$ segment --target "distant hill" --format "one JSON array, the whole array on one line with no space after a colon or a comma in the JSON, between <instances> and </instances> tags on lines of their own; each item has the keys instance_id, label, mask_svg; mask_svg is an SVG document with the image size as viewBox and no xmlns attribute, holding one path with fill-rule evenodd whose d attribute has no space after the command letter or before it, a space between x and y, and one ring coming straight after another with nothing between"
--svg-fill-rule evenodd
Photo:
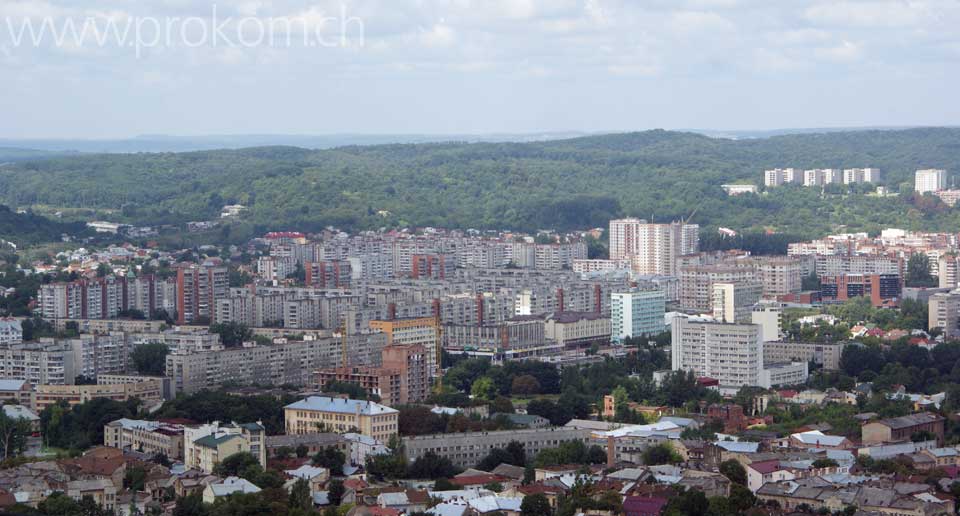
<instances>
[{"instance_id":1,"label":"distant hill","mask_svg":"<svg viewBox=\"0 0 960 516\"><path fill-rule=\"evenodd\" d=\"M261 229L318 229L328 225L356 229L401 225L516 229L602 227L611 216L634 215L662 221L686 217L696 210L694 222L751 231L772 230L806 236L823 234L841 227L872 231L889 225L957 231L960 226L960 212L930 202L848 195L843 187L831 187L824 193L814 188L781 187L759 196L727 197L720 184L747 181L761 183L764 168L879 167L886 183L896 192L919 168L938 167L960 173L960 129L926 128L799 134L740 140L713 138L696 133L661 131L584 136L570 139L523 142L438 143L349 146L320 150L281 146L178 153L72 155L20 162L0 168L0 202L16 206L36 205L120 209L122 221L145 224L215 218L223 204L240 203L250 206L245 219Z\"/></svg>"},{"instance_id":2,"label":"distant hill","mask_svg":"<svg viewBox=\"0 0 960 516\"><path fill-rule=\"evenodd\" d=\"M146 135L123 139L85 140L79 139L0 139L0 147L26 147L51 152L116 153L164 152L186 152L206 150L236 149L267 146L293 146L311 149L326 149L354 145L370 145L448 142L481 142L540 141L580 136L585 133L567 132L546 132L526 134L431 135L427 134L352 134L312 135L214 135L196 136Z\"/></svg>"}]
</instances>

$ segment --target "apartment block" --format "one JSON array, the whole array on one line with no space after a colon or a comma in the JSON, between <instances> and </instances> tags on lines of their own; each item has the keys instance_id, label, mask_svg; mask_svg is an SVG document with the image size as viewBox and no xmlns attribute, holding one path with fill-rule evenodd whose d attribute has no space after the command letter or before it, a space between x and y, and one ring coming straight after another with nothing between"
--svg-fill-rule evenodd
<instances>
[{"instance_id":1,"label":"apartment block","mask_svg":"<svg viewBox=\"0 0 960 516\"><path fill-rule=\"evenodd\" d=\"M843 170L843 180L844 184L871 183L879 183L880 179L880 170L876 168L852 168Z\"/></svg>"},{"instance_id":2,"label":"apartment block","mask_svg":"<svg viewBox=\"0 0 960 516\"><path fill-rule=\"evenodd\" d=\"M899 258L880 255L829 255L816 257L816 275L822 277L849 274L873 275L878 274L893 274L902 275L905 262Z\"/></svg>"},{"instance_id":3,"label":"apartment block","mask_svg":"<svg viewBox=\"0 0 960 516\"><path fill-rule=\"evenodd\" d=\"M930 193L947 189L947 171L940 169L925 169L923 170L917 170L915 174L915 182L914 191L919 194Z\"/></svg>"},{"instance_id":4,"label":"apartment block","mask_svg":"<svg viewBox=\"0 0 960 516\"><path fill-rule=\"evenodd\" d=\"M545 334L545 324L542 316L533 315L531 316L518 316L507 321L487 323L476 325L445 325L443 333L443 348L454 353L467 353L472 355L490 357L493 362L499 364L506 361L530 358L556 356L561 351L556 342L547 340Z\"/></svg>"},{"instance_id":5,"label":"apartment block","mask_svg":"<svg viewBox=\"0 0 960 516\"><path fill-rule=\"evenodd\" d=\"M218 259L211 259L199 264L189 264L181 265L177 270L176 295L176 302L177 322L181 324L192 323L215 322L217 300L227 297L229 286L229 276L227 267Z\"/></svg>"},{"instance_id":6,"label":"apartment block","mask_svg":"<svg viewBox=\"0 0 960 516\"><path fill-rule=\"evenodd\" d=\"M781 386L791 386L802 385L807 382L809 375L808 369L809 365L807 361L796 361L792 362L766 363L761 371L757 385L763 388L768 389Z\"/></svg>"},{"instance_id":7,"label":"apartment block","mask_svg":"<svg viewBox=\"0 0 960 516\"><path fill-rule=\"evenodd\" d=\"M537 244L535 247L535 268L541 270L550 270L571 269L575 260L582 260L587 258L587 245L583 242L578 242L567 244Z\"/></svg>"},{"instance_id":8,"label":"apartment block","mask_svg":"<svg viewBox=\"0 0 960 516\"><path fill-rule=\"evenodd\" d=\"M576 353L583 352L595 344L600 345L608 344L611 340L611 319L596 312L556 312L546 315L544 329L545 339L556 342L557 346L566 353Z\"/></svg>"},{"instance_id":9,"label":"apartment block","mask_svg":"<svg viewBox=\"0 0 960 516\"><path fill-rule=\"evenodd\" d=\"M368 436L383 442L387 442L398 433L398 411L392 408L375 402L318 396L311 396L300 401L287 405L284 409L285 426L287 435L298 435L329 431L340 433L353 432Z\"/></svg>"},{"instance_id":10,"label":"apartment block","mask_svg":"<svg viewBox=\"0 0 960 516\"><path fill-rule=\"evenodd\" d=\"M81 365L76 362L76 354L67 345L35 342L29 342L0 347L0 378L15 380L24 380L33 385L57 385L74 384Z\"/></svg>"},{"instance_id":11,"label":"apartment block","mask_svg":"<svg viewBox=\"0 0 960 516\"><path fill-rule=\"evenodd\" d=\"M104 446L112 447L126 451L133 451L151 455L162 454L172 460L179 460L184 458L184 429L182 425L169 424L156 421L133 420L124 418L110 422L104 426Z\"/></svg>"},{"instance_id":12,"label":"apartment block","mask_svg":"<svg viewBox=\"0 0 960 516\"><path fill-rule=\"evenodd\" d=\"M154 278L148 277L133 280L112 276L77 280L73 282L44 284L38 290L38 311L41 316L48 319L60 319L64 318L83 319L87 318L98 319L116 318L121 312L134 308L142 310L145 314L149 314L155 306L157 297L149 295L155 287Z\"/></svg>"},{"instance_id":13,"label":"apartment block","mask_svg":"<svg viewBox=\"0 0 960 516\"><path fill-rule=\"evenodd\" d=\"M954 253L945 253L938 258L938 275L939 287L953 289L960 286L960 258Z\"/></svg>"},{"instance_id":14,"label":"apartment block","mask_svg":"<svg viewBox=\"0 0 960 516\"><path fill-rule=\"evenodd\" d=\"M333 338L319 338L314 340L278 342L268 346L249 345L243 347L184 354L167 354L165 368L166 376L172 378L177 392L193 393L203 389L215 388L228 381L243 384L294 385L303 386L313 384L313 372L319 369L340 367L343 355L342 340ZM361 342L365 345L382 346L383 338L370 335ZM364 350L361 354L370 355L369 351Z\"/></svg>"},{"instance_id":15,"label":"apartment block","mask_svg":"<svg viewBox=\"0 0 960 516\"><path fill-rule=\"evenodd\" d=\"M414 461L429 452L450 459L457 467L473 467L493 450L505 448L512 440L522 444L529 459L545 449L557 448L564 443L578 441L588 444L591 431L577 428L554 427L549 428L480 432L452 433L405 437L401 440L408 461Z\"/></svg>"},{"instance_id":16,"label":"apartment block","mask_svg":"<svg viewBox=\"0 0 960 516\"><path fill-rule=\"evenodd\" d=\"M434 378L439 374L440 360L441 332L438 317L419 317L369 321L370 330L379 331L386 335L387 345L422 345L426 353L427 374L430 379Z\"/></svg>"},{"instance_id":17,"label":"apartment block","mask_svg":"<svg viewBox=\"0 0 960 516\"><path fill-rule=\"evenodd\" d=\"M10 318L0 318L0 346L3 346L22 342L22 327L20 322L18 319Z\"/></svg>"},{"instance_id":18,"label":"apartment block","mask_svg":"<svg viewBox=\"0 0 960 516\"><path fill-rule=\"evenodd\" d=\"M929 328L941 328L947 336L956 336L960 335L960 292L954 291L947 293L938 293L931 296L928 302L928 322Z\"/></svg>"},{"instance_id":19,"label":"apartment block","mask_svg":"<svg viewBox=\"0 0 960 516\"><path fill-rule=\"evenodd\" d=\"M326 260L328 261L306 262L304 265L306 276L306 285L311 287L330 288L349 288L352 278L352 269L350 262L342 260Z\"/></svg>"},{"instance_id":20,"label":"apartment block","mask_svg":"<svg viewBox=\"0 0 960 516\"><path fill-rule=\"evenodd\" d=\"M162 392L162 383L158 380L118 384L76 385L35 385L32 408L38 413L42 411L49 406L64 402L72 406L87 402L99 398L104 398L122 402L134 398L141 400L147 407L163 401Z\"/></svg>"},{"instance_id":21,"label":"apartment block","mask_svg":"<svg viewBox=\"0 0 960 516\"><path fill-rule=\"evenodd\" d=\"M261 422L240 424L234 423L222 424L215 422L194 427L188 426L184 428L183 440L184 448L184 463L187 469L197 469L210 474L218 464L233 454L244 452L249 453L256 457L261 466L266 467L266 456L265 429Z\"/></svg>"},{"instance_id":22,"label":"apartment block","mask_svg":"<svg viewBox=\"0 0 960 516\"><path fill-rule=\"evenodd\" d=\"M762 295L769 298L773 298L798 292L802 289L802 279L805 275L805 265L802 259L795 257L759 257L753 260L756 271L763 288Z\"/></svg>"},{"instance_id":23,"label":"apartment block","mask_svg":"<svg viewBox=\"0 0 960 516\"><path fill-rule=\"evenodd\" d=\"M763 343L763 357L764 363L803 362L808 362L812 361L827 370L839 370L842 350L848 343L820 343L785 341L769 341Z\"/></svg>"},{"instance_id":24,"label":"apartment block","mask_svg":"<svg viewBox=\"0 0 960 516\"><path fill-rule=\"evenodd\" d=\"M659 290L634 290L627 292L615 292L611 294L611 339L615 342L622 342L629 337L651 336L661 333L665 330L664 316L665 310L665 297L663 292Z\"/></svg>"},{"instance_id":25,"label":"apartment block","mask_svg":"<svg viewBox=\"0 0 960 516\"><path fill-rule=\"evenodd\" d=\"M742 282L716 282L712 284L713 291L712 300L713 317L721 322L730 323L751 323L754 306L760 301L764 285L756 281L744 281Z\"/></svg>"},{"instance_id":26,"label":"apartment block","mask_svg":"<svg viewBox=\"0 0 960 516\"><path fill-rule=\"evenodd\" d=\"M839 169L812 169L804 171L804 186L823 186L823 185L840 183L842 179L842 175Z\"/></svg>"},{"instance_id":27,"label":"apartment block","mask_svg":"<svg viewBox=\"0 0 960 516\"><path fill-rule=\"evenodd\" d=\"M763 345L759 326L751 324L729 324L695 320L682 317L674 319L672 330L672 370L692 371L696 376L717 379L722 387L735 387L760 385L763 362Z\"/></svg>"},{"instance_id":28,"label":"apartment block","mask_svg":"<svg viewBox=\"0 0 960 516\"><path fill-rule=\"evenodd\" d=\"M902 292L902 286L901 277L896 274L874 274L870 275L858 274L848 274L835 276L821 276L821 299L825 302L841 302L858 297L868 297L874 307L898 305Z\"/></svg>"},{"instance_id":29,"label":"apartment block","mask_svg":"<svg viewBox=\"0 0 960 516\"><path fill-rule=\"evenodd\" d=\"M415 254L411 256L411 268L410 277L414 279L420 279L424 278L429 279L442 280L446 278L448 274L452 274L456 266L456 257L450 254Z\"/></svg>"},{"instance_id":30,"label":"apartment block","mask_svg":"<svg viewBox=\"0 0 960 516\"><path fill-rule=\"evenodd\" d=\"M714 283L755 284L757 275L753 267L741 267L725 265L703 265L682 267L680 271L680 304L686 310L699 313L712 313L713 307L713 287Z\"/></svg>"},{"instance_id":31,"label":"apartment block","mask_svg":"<svg viewBox=\"0 0 960 516\"><path fill-rule=\"evenodd\" d=\"M677 275L677 258L683 255L695 253L699 250L699 225L679 222L664 224L649 223L642 219L629 218L611 220L609 229L610 249L610 259L615 260L630 259L633 271L639 274L654 274Z\"/></svg>"},{"instance_id":32,"label":"apartment block","mask_svg":"<svg viewBox=\"0 0 960 516\"><path fill-rule=\"evenodd\" d=\"M430 393L430 382L426 372L426 360L424 348L420 345L392 345L384 348L382 352L382 365L378 367L344 367L318 370L318 387L322 392L331 381L354 383L362 387L370 393L378 396L383 404L392 406L424 402Z\"/></svg>"},{"instance_id":33,"label":"apartment block","mask_svg":"<svg viewBox=\"0 0 960 516\"><path fill-rule=\"evenodd\" d=\"M791 168L782 169L778 168L764 171L764 184L768 187L773 187L780 186L785 184L802 183L804 178L803 173L797 169Z\"/></svg>"}]
</instances>

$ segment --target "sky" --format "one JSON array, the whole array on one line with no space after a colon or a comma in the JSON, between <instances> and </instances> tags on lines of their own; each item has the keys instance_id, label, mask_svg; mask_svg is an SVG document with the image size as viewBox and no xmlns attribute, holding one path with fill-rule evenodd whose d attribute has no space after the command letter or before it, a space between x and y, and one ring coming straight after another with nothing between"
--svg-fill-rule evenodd
<instances>
[{"instance_id":1,"label":"sky","mask_svg":"<svg viewBox=\"0 0 960 516\"><path fill-rule=\"evenodd\" d=\"M199 0L1 0L0 13L0 138L120 138L146 134L459 134L620 131L687 128L756 130L781 128L940 125L959 125L960 0L341 0L235 0L221 3Z\"/></svg>"}]
</instances>

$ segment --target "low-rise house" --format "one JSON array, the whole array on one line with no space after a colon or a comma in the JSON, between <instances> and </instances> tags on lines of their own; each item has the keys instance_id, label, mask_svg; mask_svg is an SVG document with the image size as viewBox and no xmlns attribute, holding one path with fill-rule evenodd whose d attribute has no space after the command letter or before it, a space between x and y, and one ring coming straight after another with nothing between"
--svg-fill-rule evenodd
<instances>
[{"instance_id":1,"label":"low-rise house","mask_svg":"<svg viewBox=\"0 0 960 516\"><path fill-rule=\"evenodd\" d=\"M381 455L390 453L390 449L382 442L370 436L358 433L347 433L342 435L348 446L348 452L347 457L350 464L360 466L365 464L367 456L376 455Z\"/></svg>"},{"instance_id":2,"label":"low-rise house","mask_svg":"<svg viewBox=\"0 0 960 516\"><path fill-rule=\"evenodd\" d=\"M934 448L920 451L919 453L925 454L932 458L935 462L935 467L952 466L956 466L960 465L960 451L953 447L945 447L943 448Z\"/></svg>"},{"instance_id":3,"label":"low-rise house","mask_svg":"<svg viewBox=\"0 0 960 516\"><path fill-rule=\"evenodd\" d=\"M786 468L782 467L780 460L768 460L770 461L756 462L752 463L746 466L747 478L747 486L751 492L755 493L765 484L787 480L792 480L797 477L793 472Z\"/></svg>"},{"instance_id":4,"label":"low-rise house","mask_svg":"<svg viewBox=\"0 0 960 516\"><path fill-rule=\"evenodd\" d=\"M813 430L792 434L783 441L781 445L785 447L803 449L815 448L820 449L847 450L854 449L855 445L850 440L843 436L828 435L818 430Z\"/></svg>"},{"instance_id":5,"label":"low-rise house","mask_svg":"<svg viewBox=\"0 0 960 516\"><path fill-rule=\"evenodd\" d=\"M377 497L377 505L383 508L394 509L407 513L416 512L422 512L426 510L430 500L427 491L423 490L407 489L394 492L381 492Z\"/></svg>"},{"instance_id":6,"label":"low-rise house","mask_svg":"<svg viewBox=\"0 0 960 516\"><path fill-rule=\"evenodd\" d=\"M939 445L943 442L944 432L944 418L936 414L928 412L922 412L901 417L885 419L864 424L861 428L862 438L862 444L867 445L914 441L916 436L925 434L936 440Z\"/></svg>"},{"instance_id":7,"label":"low-rise house","mask_svg":"<svg viewBox=\"0 0 960 516\"><path fill-rule=\"evenodd\" d=\"M99 505L108 511L116 509L118 488L109 478L100 478L98 479L75 480L67 483L66 488L66 495L79 502L84 498L89 497Z\"/></svg>"},{"instance_id":8,"label":"low-rise house","mask_svg":"<svg viewBox=\"0 0 960 516\"><path fill-rule=\"evenodd\" d=\"M323 488L330 479L330 471L326 468L305 464L296 469L283 471L285 474L291 478L292 483L298 480L304 480L308 482L311 493L317 493L323 490Z\"/></svg>"},{"instance_id":9,"label":"low-rise house","mask_svg":"<svg viewBox=\"0 0 960 516\"><path fill-rule=\"evenodd\" d=\"M40 417L35 413L25 406L21 405L3 405L3 413L9 418L15 420L25 420L30 426L31 431L36 432L40 432Z\"/></svg>"},{"instance_id":10,"label":"low-rise house","mask_svg":"<svg viewBox=\"0 0 960 516\"><path fill-rule=\"evenodd\" d=\"M670 499L663 497L626 496L623 502L623 510L625 516L660 516Z\"/></svg>"},{"instance_id":11,"label":"low-rise house","mask_svg":"<svg viewBox=\"0 0 960 516\"><path fill-rule=\"evenodd\" d=\"M32 387L29 381L16 379L0 379L0 403L12 403L25 406L32 406Z\"/></svg>"},{"instance_id":12,"label":"low-rise house","mask_svg":"<svg viewBox=\"0 0 960 516\"><path fill-rule=\"evenodd\" d=\"M499 513L508 516L519 516L522 498L511 498L495 496L487 496L473 499L466 501L469 506L476 514L481 515Z\"/></svg>"},{"instance_id":13,"label":"low-rise house","mask_svg":"<svg viewBox=\"0 0 960 516\"><path fill-rule=\"evenodd\" d=\"M764 502L776 501L784 511L791 511L805 505L815 511L825 509L830 512L841 511L850 506L856 506L859 511L868 514L927 516L950 514L954 511L954 502L952 498L942 498L932 494L930 486L921 485L918 490L892 483L849 484L836 485L820 477L799 482L795 481L787 481L765 484L755 493L758 499Z\"/></svg>"},{"instance_id":14,"label":"low-rise house","mask_svg":"<svg viewBox=\"0 0 960 516\"><path fill-rule=\"evenodd\" d=\"M210 504L214 503L217 499L237 493L243 493L247 494L260 492L260 488L245 479L237 477L228 477L219 482L212 483L206 486L203 491L203 501Z\"/></svg>"},{"instance_id":15,"label":"low-rise house","mask_svg":"<svg viewBox=\"0 0 960 516\"><path fill-rule=\"evenodd\" d=\"M178 498L185 497L198 492L202 492L211 484L219 482L221 479L217 476L207 473L197 469L191 469L176 477L174 484L174 492Z\"/></svg>"}]
</instances>

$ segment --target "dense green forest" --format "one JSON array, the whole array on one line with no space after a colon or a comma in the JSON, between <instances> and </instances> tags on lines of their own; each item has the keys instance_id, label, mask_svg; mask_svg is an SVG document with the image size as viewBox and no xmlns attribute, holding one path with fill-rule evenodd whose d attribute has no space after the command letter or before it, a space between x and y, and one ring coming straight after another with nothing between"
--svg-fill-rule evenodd
<instances>
[{"instance_id":1,"label":"dense green forest","mask_svg":"<svg viewBox=\"0 0 960 516\"><path fill-rule=\"evenodd\" d=\"M605 226L611 216L634 215L661 221L685 217L698 207L694 222L756 232L769 230L804 237L818 236L840 228L874 231L890 225L914 229L955 229L960 226L960 209L948 208L935 199L916 198L907 192L899 198L868 197L863 184L851 189L835 184L826 189L785 186L761 194L727 197L719 185L734 182L761 182L765 167L879 167L885 184L895 192L911 180L915 169L934 167L960 171L960 129L914 129L897 131L859 131L793 135L747 140L717 139L691 133L653 131L526 143L452 143L358 146L316 151L289 147L273 147L182 153L64 156L0 166L0 203L16 206L117 209L120 221L145 224L172 223L216 217L223 204L238 202L251 207L245 218L260 229L315 229L331 225L353 230L402 225L532 230L540 228L566 229Z\"/></svg>"},{"instance_id":2,"label":"dense green forest","mask_svg":"<svg viewBox=\"0 0 960 516\"><path fill-rule=\"evenodd\" d=\"M8 240L19 246L49 241L58 240L63 233L75 235L86 231L85 225L81 223L59 223L31 213L19 214L6 206L0 205L0 239ZM0 248L0 254L7 250Z\"/></svg>"}]
</instances>

